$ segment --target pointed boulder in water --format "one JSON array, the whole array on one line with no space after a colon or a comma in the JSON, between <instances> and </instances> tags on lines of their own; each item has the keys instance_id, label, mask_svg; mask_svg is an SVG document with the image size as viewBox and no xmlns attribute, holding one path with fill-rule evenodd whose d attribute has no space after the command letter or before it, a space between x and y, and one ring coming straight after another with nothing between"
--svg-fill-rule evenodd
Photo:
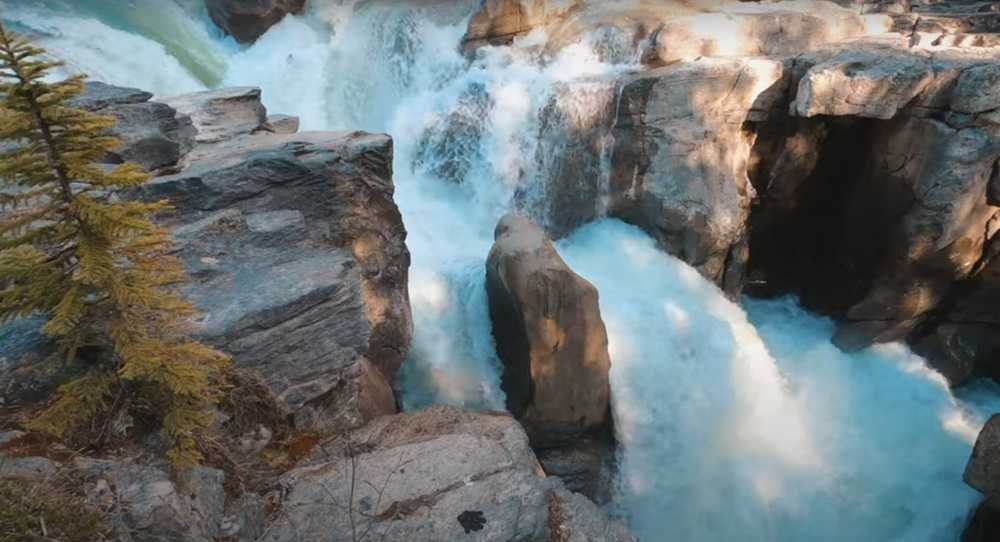
<instances>
[{"instance_id":1,"label":"pointed boulder in water","mask_svg":"<svg viewBox=\"0 0 1000 542\"><path fill-rule=\"evenodd\" d=\"M597 288L571 270L559 255L543 230L522 216L510 214L502 219L496 229L496 239L487 263L487 289L498 353L504 364L503 387L507 395L508 408L523 422L535 448L569 445L585 433L605 428L609 422L609 376L610 362L606 329L600 315Z\"/></svg>"}]
</instances>

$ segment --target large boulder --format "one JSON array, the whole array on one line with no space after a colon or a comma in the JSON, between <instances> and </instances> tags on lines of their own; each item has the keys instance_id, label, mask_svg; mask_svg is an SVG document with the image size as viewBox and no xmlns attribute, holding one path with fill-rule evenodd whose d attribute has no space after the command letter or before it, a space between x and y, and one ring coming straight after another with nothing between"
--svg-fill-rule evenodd
<instances>
[{"instance_id":1,"label":"large boulder","mask_svg":"<svg viewBox=\"0 0 1000 542\"><path fill-rule=\"evenodd\" d=\"M742 129L744 122L766 117L783 96L785 71L783 63L761 59L706 59L642 73L624 84L613 133L615 143L611 165L609 214L641 226L672 254L694 266L706 277L734 294L739 291L746 257L747 222L755 192L748 175L753 140Z\"/></svg>"},{"instance_id":2,"label":"large boulder","mask_svg":"<svg viewBox=\"0 0 1000 542\"><path fill-rule=\"evenodd\" d=\"M610 360L607 347L607 334L600 315L597 288L571 270L560 257L543 230L520 215L509 214L496 227L496 240L487 262L487 293L498 354L504 365L502 384L507 398L507 406L525 427L546 472L561 479L570 488L602 502L608 498L611 479L613 443L610 433Z\"/></svg>"},{"instance_id":3,"label":"large boulder","mask_svg":"<svg viewBox=\"0 0 1000 542\"><path fill-rule=\"evenodd\" d=\"M607 348L607 334L599 312L597 288L571 270L560 257L544 231L520 215L509 214L502 219L496 229L496 240L487 260L487 291L498 353L505 366L503 384L509 409L526 427L534 445L544 447L571 441L581 434L606 427L609 421L609 377L610 361Z\"/></svg>"},{"instance_id":4,"label":"large boulder","mask_svg":"<svg viewBox=\"0 0 1000 542\"><path fill-rule=\"evenodd\" d=\"M173 229L180 252L195 282L185 292L204 313L200 335L234 357L236 363L259 371L279 397L294 410L301 427L324 431L355 426L373 417L396 411L390 383L408 351L412 330L407 284L409 258L401 216L393 201L392 142L388 136L359 133L313 133L250 135L194 151L189 168L175 175L161 177L143 188L145 198L168 198L178 210L166 220Z\"/></svg>"},{"instance_id":5,"label":"large boulder","mask_svg":"<svg viewBox=\"0 0 1000 542\"><path fill-rule=\"evenodd\" d=\"M153 94L136 89L117 87L94 81L87 83L84 93L70 101L72 105L115 118L116 124L112 131L122 144L109 157L111 162L132 161L150 171L177 166L183 157L193 148L196 131L189 116L179 113L169 105L151 100Z\"/></svg>"},{"instance_id":6,"label":"large boulder","mask_svg":"<svg viewBox=\"0 0 1000 542\"><path fill-rule=\"evenodd\" d=\"M401 216L393 200L392 142L389 136L354 132L281 134L259 129L265 122L258 89L231 89L167 99L195 118L201 144L190 154L187 167L179 173L158 177L141 189L145 199L169 199L176 209L162 220L173 230L180 253L194 281L185 291L202 312L200 336L233 356L237 364L257 370L279 398L293 410L300 429L324 432L357 426L374 417L397 411L391 383L410 346L412 323L407 289L409 258Z\"/></svg>"},{"instance_id":7,"label":"large boulder","mask_svg":"<svg viewBox=\"0 0 1000 542\"><path fill-rule=\"evenodd\" d=\"M204 0L211 18L221 29L241 43L251 43L264 34L270 27L279 22L287 15L301 13L306 5L306 0Z\"/></svg>"},{"instance_id":8,"label":"large boulder","mask_svg":"<svg viewBox=\"0 0 1000 542\"><path fill-rule=\"evenodd\" d=\"M507 413L471 413L448 407L434 407L428 410L381 418L359 430L321 444L308 462L282 476L281 512L260 540L268 542L369 539L374 532L383 540L437 541L444 540L566 540L624 542L635 540L622 525L611 521L587 499L567 493L558 482L544 478L523 430ZM563 539L552 536L563 532Z\"/></svg>"}]
</instances>

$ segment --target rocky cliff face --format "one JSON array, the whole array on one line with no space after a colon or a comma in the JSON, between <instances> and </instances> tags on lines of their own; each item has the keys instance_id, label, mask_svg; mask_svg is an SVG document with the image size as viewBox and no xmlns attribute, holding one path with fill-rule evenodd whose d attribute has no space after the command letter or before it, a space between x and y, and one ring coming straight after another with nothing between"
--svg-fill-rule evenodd
<instances>
[{"instance_id":1,"label":"rocky cliff face","mask_svg":"<svg viewBox=\"0 0 1000 542\"><path fill-rule=\"evenodd\" d=\"M562 237L584 222L607 214L641 226L669 252L690 263L732 295L745 291L758 295L798 294L807 306L843 321L835 342L847 350L905 338L956 384L976 374L994 374L996 315L981 300L993 297L993 241L997 226L996 172L1000 149L996 80L1000 62L987 11L977 4L863 3L791 2L662 8L642 3L603 5L582 2L567 11L549 10L532 25L549 33L549 48L557 48L597 28L618 42L635 44L646 67L635 73L563 84L544 116L537 163L543 174L542 203L528 206L554 236ZM568 95L588 101L585 116L554 105Z\"/></svg>"},{"instance_id":2,"label":"rocky cliff face","mask_svg":"<svg viewBox=\"0 0 1000 542\"><path fill-rule=\"evenodd\" d=\"M176 165L182 171L157 177L142 189L143 198L171 200L175 210L161 219L172 228L179 252L194 280L186 292L202 312L201 333L205 339L233 355L237 363L260 373L276 395L293 411L300 429L320 432L345 430L396 410L391 383L406 354L412 334L407 281L409 258L401 216L392 199L392 142L387 136L361 133L275 134L269 123L257 89L226 89L169 98L156 105L173 112L197 130L197 146Z\"/></svg>"}]
</instances>

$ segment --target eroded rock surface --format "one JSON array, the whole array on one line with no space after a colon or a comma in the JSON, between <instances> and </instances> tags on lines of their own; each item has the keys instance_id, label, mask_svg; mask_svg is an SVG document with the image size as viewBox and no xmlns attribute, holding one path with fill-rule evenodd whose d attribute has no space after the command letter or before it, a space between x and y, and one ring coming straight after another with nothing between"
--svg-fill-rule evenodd
<instances>
[{"instance_id":1,"label":"eroded rock surface","mask_svg":"<svg viewBox=\"0 0 1000 542\"><path fill-rule=\"evenodd\" d=\"M353 433L320 445L310 462L284 475L281 482L287 491L281 505L282 513L268 529L262 540L273 542L320 539L351 540L354 534L377 533L386 540L438 541L443 540L552 540L553 528L576 537L565 540L622 541L634 540L622 526L610 520L583 497L569 495L557 482L544 477L521 426L505 413L471 413L448 407L436 407L423 411L382 418Z\"/></svg>"},{"instance_id":2,"label":"eroded rock surface","mask_svg":"<svg viewBox=\"0 0 1000 542\"><path fill-rule=\"evenodd\" d=\"M1000 46L987 22L996 14L976 3L845 2L716 3L711 5L573 2L536 3L531 15L506 18L532 30L545 30L549 56L585 37L608 62L633 62L637 52L645 67L637 72L559 83L542 113L536 162L540 187L525 188L519 203L555 237L566 236L579 225L602 216L617 217L640 226L672 254L693 265L733 296L746 289L756 295L798 294L806 306L842 320L836 343L851 351L877 342L906 339L957 385L977 375L997 375L997 312L976 299L993 299L1000 283L994 280L995 234L998 229L1000 110L995 82L1000 72ZM522 13L528 6L508 1L493 19L500 25L507 13ZM469 34L482 35L482 24Z\"/></svg>"},{"instance_id":3,"label":"eroded rock surface","mask_svg":"<svg viewBox=\"0 0 1000 542\"><path fill-rule=\"evenodd\" d=\"M152 94L141 90L113 86L91 81L87 83L85 92L71 101L72 105L115 118L116 124L112 131L121 142L120 147L113 152L110 161L117 163L131 161L150 171L177 166L183 157L193 148L196 131L189 116L179 113L172 106L151 100Z\"/></svg>"},{"instance_id":4,"label":"eroded rock surface","mask_svg":"<svg viewBox=\"0 0 1000 542\"><path fill-rule=\"evenodd\" d=\"M226 142L196 149L183 173L158 178L142 189L146 198L171 200L178 211L166 219L173 229L181 254L195 282L186 292L204 314L201 324L203 337L233 356L238 364L258 370L281 399L294 410L300 427L324 431L356 426L373 417L396 411L390 384L409 347L412 326L407 289L409 258L401 217L392 199L392 142L387 136L361 133L309 133L235 135Z\"/></svg>"},{"instance_id":5,"label":"eroded rock surface","mask_svg":"<svg viewBox=\"0 0 1000 542\"><path fill-rule=\"evenodd\" d=\"M610 366L605 326L601 318L596 288L569 268L560 257L543 230L522 216L512 214L504 217L496 227L496 241L487 260L487 289L494 332L500 357L504 364L503 386L511 412L522 421L536 446L545 447L570 442L583 433L600 429L609 423L610 386L608 378Z\"/></svg>"}]
</instances>

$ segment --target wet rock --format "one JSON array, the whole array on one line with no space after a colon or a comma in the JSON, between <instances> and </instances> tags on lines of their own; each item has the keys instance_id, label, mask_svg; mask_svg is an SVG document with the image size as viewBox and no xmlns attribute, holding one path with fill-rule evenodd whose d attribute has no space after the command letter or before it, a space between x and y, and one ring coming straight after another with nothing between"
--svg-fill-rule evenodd
<instances>
[{"instance_id":1,"label":"wet rock","mask_svg":"<svg viewBox=\"0 0 1000 542\"><path fill-rule=\"evenodd\" d=\"M732 284L738 291L743 270L739 263L744 255L750 206L756 193L748 178L752 140L741 128L748 120L765 118L783 98L785 70L782 63L768 60L705 59L645 72L624 83L613 134L615 143L611 167L609 214L638 225L657 240L667 251L697 268L707 278L721 285Z\"/></svg>"},{"instance_id":2,"label":"wet rock","mask_svg":"<svg viewBox=\"0 0 1000 542\"><path fill-rule=\"evenodd\" d=\"M496 229L496 241L487 260L487 292L498 353L504 364L503 388L507 395L508 408L525 426L535 446L544 447L570 443L581 434L605 428L609 421L610 388L609 383L610 360L607 348L607 335L600 313L596 288L574 272L564 263L543 231L522 216L510 214L502 219Z\"/></svg>"},{"instance_id":3,"label":"wet rock","mask_svg":"<svg viewBox=\"0 0 1000 542\"><path fill-rule=\"evenodd\" d=\"M306 0L205 0L205 4L212 19L221 29L241 43L251 43L264 34L270 27L279 22L287 15L301 13L306 5Z\"/></svg>"},{"instance_id":4,"label":"wet rock","mask_svg":"<svg viewBox=\"0 0 1000 542\"><path fill-rule=\"evenodd\" d=\"M535 174L537 180L517 194L523 208L539 221L553 238L565 238L577 227L607 214L610 201L610 175L615 141L611 129L619 100L621 83L613 78L572 82L556 86L551 99L540 114L539 141L535 156Z\"/></svg>"},{"instance_id":5,"label":"wet rock","mask_svg":"<svg viewBox=\"0 0 1000 542\"><path fill-rule=\"evenodd\" d=\"M965 482L988 498L1000 498L1000 414L994 414L983 428L979 435L963 476Z\"/></svg>"},{"instance_id":6,"label":"wet rock","mask_svg":"<svg viewBox=\"0 0 1000 542\"><path fill-rule=\"evenodd\" d=\"M415 169L425 171L439 178L458 183L463 182L473 166L482 159L481 140L485 124L489 119L492 102L483 84L474 84L464 91L451 111L434 119L421 138L413 165Z\"/></svg>"},{"instance_id":7,"label":"wet rock","mask_svg":"<svg viewBox=\"0 0 1000 542\"><path fill-rule=\"evenodd\" d=\"M237 364L257 370L279 398L293 410L300 429L323 432L357 426L379 415L393 413L397 409L390 383L408 351L412 330L407 284L409 259L401 217L393 201L392 142L386 135L311 132L289 135L264 133L236 137L216 144L200 146L191 154L188 167L180 173L159 177L142 189L146 199L168 198L177 210L163 219L173 230L180 253L194 281L185 292L204 314L199 326L202 338L232 355ZM230 124L217 126L229 131Z\"/></svg>"},{"instance_id":8,"label":"wet rock","mask_svg":"<svg viewBox=\"0 0 1000 542\"><path fill-rule=\"evenodd\" d=\"M547 476L558 478L570 491L581 494L599 504L605 504L611 501L615 475L614 454L614 441L610 434L586 435L567 445L537 449L536 454Z\"/></svg>"},{"instance_id":9,"label":"wet rock","mask_svg":"<svg viewBox=\"0 0 1000 542\"><path fill-rule=\"evenodd\" d=\"M991 542L1000 539L1000 504L987 499L982 501L975 511L969 523L963 532L961 542Z\"/></svg>"},{"instance_id":10,"label":"wet rock","mask_svg":"<svg viewBox=\"0 0 1000 542\"><path fill-rule=\"evenodd\" d=\"M197 131L196 142L201 143L218 143L235 137L252 133L264 127L267 121L267 112L261 101L261 92L259 88L249 87L234 87L186 94L162 99L160 101L176 109L178 113L189 116Z\"/></svg>"}]
</instances>

